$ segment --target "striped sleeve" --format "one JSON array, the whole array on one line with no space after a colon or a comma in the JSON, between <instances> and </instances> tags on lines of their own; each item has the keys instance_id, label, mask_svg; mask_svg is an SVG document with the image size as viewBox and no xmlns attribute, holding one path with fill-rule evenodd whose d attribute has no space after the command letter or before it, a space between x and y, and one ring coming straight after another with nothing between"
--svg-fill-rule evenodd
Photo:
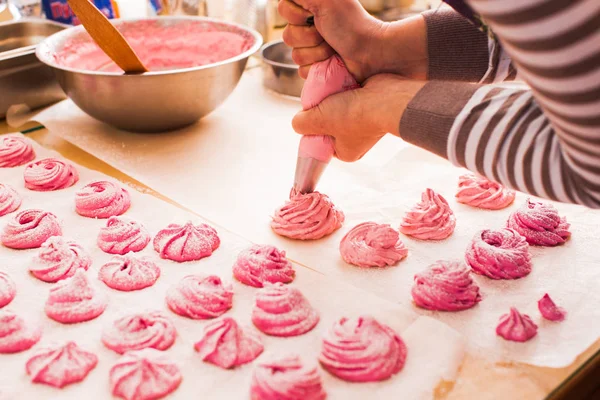
<instances>
[{"instance_id":1,"label":"striped sleeve","mask_svg":"<svg viewBox=\"0 0 600 400\"><path fill-rule=\"evenodd\" d=\"M400 133L404 139L447 158L455 164L469 169L512 188L541 197L600 208L600 0L502 0L470 0L470 4L492 29L527 86L496 84L433 81L426 84L410 103L401 120Z\"/></svg>"}]
</instances>

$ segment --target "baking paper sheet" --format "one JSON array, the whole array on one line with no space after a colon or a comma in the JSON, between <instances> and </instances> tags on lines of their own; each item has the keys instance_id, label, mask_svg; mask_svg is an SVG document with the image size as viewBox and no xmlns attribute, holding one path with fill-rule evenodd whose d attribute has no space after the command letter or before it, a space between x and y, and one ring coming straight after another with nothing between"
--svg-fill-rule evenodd
<instances>
[{"instance_id":1,"label":"baking paper sheet","mask_svg":"<svg viewBox=\"0 0 600 400\"><path fill-rule=\"evenodd\" d=\"M109 294L109 303L105 313L92 321L71 325L59 324L46 317L43 308L51 284L42 282L29 275L28 265L38 250L13 250L0 246L0 268L8 272L17 284L17 296L6 308L40 321L44 330L42 339L33 349L74 339L81 347L98 355L99 363L82 384L72 385L61 391L47 386L30 384L25 371L25 362L32 355L32 350L12 355L0 355L0 400L24 398L33 399L59 398L64 399L109 398L108 371L119 356L102 345L100 339L103 328L122 315L149 310L161 310L173 320L178 331L175 345L167 351L183 370L183 384L170 398L180 399L208 398L237 400L247 398L248 390L247 378L253 369L253 363L232 371L227 371L203 362L193 350L193 344L200 339L205 321L192 320L176 315L167 309L164 300L165 290L185 276L193 273L216 274L226 281L233 281L231 267L238 253L249 245L248 241L218 226L221 247L211 256L198 262L180 264L160 259L150 244L141 254L151 257L161 266L162 274L154 286L140 291L122 292L110 289L96 279L99 268L112 257L100 251L95 244L98 232L107 221L81 217L74 212L74 193L90 181L108 178L97 172L78 167L81 177L75 187L55 192L34 192L23 188L22 168L0 169L0 182L11 185L25 198L20 209L40 208L55 213L63 222L64 236L75 238L92 254L93 262L88 275L97 288ZM303 267L295 266L297 277L293 284L299 288L320 313L321 321L311 333L295 338L273 338L261 335L267 353L282 354L295 351L315 361L319 351L321 334L340 317L370 314L393 327L405 338L409 353L405 371L383 384L364 386L346 384L322 372L331 399L363 399L359 394L368 389L375 398L388 398L386 393L407 393L410 399L429 398L440 379L453 380L464 354L464 340L458 332L435 320L421 317L393 303ZM201 219L153 197L131 189L132 207L125 215L143 222L152 234L172 222L201 221ZM249 326L255 289L234 282L234 307L225 315L234 317L240 323ZM57 155L35 145L38 158ZM14 217L14 213L0 218L0 227ZM233 381L240 385L235 394L230 392Z\"/></svg>"},{"instance_id":2,"label":"baking paper sheet","mask_svg":"<svg viewBox=\"0 0 600 400\"><path fill-rule=\"evenodd\" d=\"M600 337L600 292L597 287L600 276L597 230L600 225L600 213L577 206L557 204L558 209L572 224L573 239L563 246L550 249L533 248L534 270L525 280L496 282L477 276L484 299L475 309L457 313L433 313L415 309L409 294L414 274L439 259L462 258L470 240L479 229L503 227L510 212L525 202L526 195L518 195L514 205L506 210L489 212L469 208L454 201L458 176L463 172L446 162L391 136L386 137L362 160L352 165L333 160L319 185L347 215L343 228L327 238L314 242L291 241L277 236L269 229L270 215L287 197L293 178L298 140L291 128L290 119L300 108L300 104L262 89L260 70L245 72L237 89L222 107L196 125L180 131L158 135L141 135L118 131L90 118L67 100L34 117L52 131L179 203L253 241L273 243L286 249L291 258L334 279L340 279L399 304L405 310L432 316L451 325L466 335L472 350L480 350L488 357L552 367L565 367ZM410 252L408 258L395 267L382 269L361 269L347 265L341 260L338 250L339 241L350 228L361 222L374 221L398 227L405 212L419 201L421 193L429 186L446 197L457 216L457 227L452 237L442 242L422 242L403 237ZM540 326L538 337L525 344L508 343L495 336L495 327L500 316L508 311L511 305L530 315ZM546 292L570 313L563 324L541 321L536 302Z\"/></svg>"}]
</instances>

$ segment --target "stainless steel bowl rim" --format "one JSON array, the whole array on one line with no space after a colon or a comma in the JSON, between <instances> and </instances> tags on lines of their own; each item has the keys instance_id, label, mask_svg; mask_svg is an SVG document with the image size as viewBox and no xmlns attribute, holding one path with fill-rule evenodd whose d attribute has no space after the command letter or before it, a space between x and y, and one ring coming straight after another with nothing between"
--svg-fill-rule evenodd
<instances>
[{"instance_id":1,"label":"stainless steel bowl rim","mask_svg":"<svg viewBox=\"0 0 600 400\"><path fill-rule=\"evenodd\" d=\"M235 27L252 35L254 39L254 43L250 49L234 57L218 62L195 67L160 71L152 71L137 75L127 75L131 78L141 78L147 76L155 76L179 74L207 69L235 62L250 57L261 48L263 41L262 36L255 30L243 25L218 19L206 17L180 16L162 16L158 17L141 18L123 19L114 19L110 21L117 24L124 23L142 21L149 21L153 20L162 21L184 20L195 21L212 22L221 25L226 25ZM50 36L37 46L36 51L36 56L40 61L49 66L57 69L82 74L111 77L109 76L122 76L124 73L93 71L62 66L45 57L51 52L47 48L51 43L81 32L85 29L82 25L69 28Z\"/></svg>"},{"instance_id":2,"label":"stainless steel bowl rim","mask_svg":"<svg viewBox=\"0 0 600 400\"><path fill-rule=\"evenodd\" d=\"M270 41L272 42L267 43L261 48L260 53L262 60L267 64L283 68L286 68L294 70L298 70L299 66L296 64L290 64L274 61L270 59L265 56L265 51L270 48L283 43L283 40Z\"/></svg>"}]
</instances>

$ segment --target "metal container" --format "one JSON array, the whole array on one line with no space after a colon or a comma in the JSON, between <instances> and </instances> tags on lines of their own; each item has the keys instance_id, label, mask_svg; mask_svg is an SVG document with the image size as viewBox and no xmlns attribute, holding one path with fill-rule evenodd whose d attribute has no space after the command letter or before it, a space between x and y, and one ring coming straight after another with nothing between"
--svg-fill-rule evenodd
<instances>
[{"instance_id":1,"label":"metal container","mask_svg":"<svg viewBox=\"0 0 600 400\"><path fill-rule=\"evenodd\" d=\"M266 44L262 49L261 54L263 62L263 82L265 87L282 94L295 97L300 97L304 81L298 74L299 67L292 61L292 50L280 40Z\"/></svg>"},{"instance_id":2,"label":"metal container","mask_svg":"<svg viewBox=\"0 0 600 400\"><path fill-rule=\"evenodd\" d=\"M152 21L163 26L170 26L187 23L209 25L213 28L239 33L251 40L249 49L235 57L213 64L181 69L150 72L138 75L125 75L121 73L94 71L70 68L57 64L54 55L62 53L65 42L70 39L83 40L91 40L82 26L70 28L50 37L38 46L37 53L38 58L53 69L63 90L81 109L93 117L121 129L138 132L158 132L170 130L192 124L218 107L231 93L238 83L245 68L248 58L262 46L262 39L259 33L243 26L202 17L182 17L166 16L156 18L133 20L111 20L117 27L138 22Z\"/></svg>"},{"instance_id":3,"label":"metal container","mask_svg":"<svg viewBox=\"0 0 600 400\"><path fill-rule=\"evenodd\" d=\"M25 104L32 109L38 108L66 98L57 81L51 69L39 61L35 55L35 46L49 36L66 28L64 25L49 21L37 19L23 19L13 22L0 23L0 119L5 118L8 108L15 104Z\"/></svg>"}]
</instances>

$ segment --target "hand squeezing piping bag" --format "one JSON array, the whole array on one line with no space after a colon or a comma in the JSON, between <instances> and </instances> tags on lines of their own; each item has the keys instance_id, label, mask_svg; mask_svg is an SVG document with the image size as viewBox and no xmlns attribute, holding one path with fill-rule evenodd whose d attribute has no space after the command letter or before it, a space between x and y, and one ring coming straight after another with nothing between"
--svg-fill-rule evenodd
<instances>
[{"instance_id":1,"label":"hand squeezing piping bag","mask_svg":"<svg viewBox=\"0 0 600 400\"><path fill-rule=\"evenodd\" d=\"M361 87L348 70L342 60L337 54L326 60L315 64L311 67L301 94L302 109L307 110L316 106L328 96L349 90ZM322 174L334 155L334 142L332 136L303 136L300 141L293 189L291 193L309 193L314 191Z\"/></svg>"}]
</instances>

